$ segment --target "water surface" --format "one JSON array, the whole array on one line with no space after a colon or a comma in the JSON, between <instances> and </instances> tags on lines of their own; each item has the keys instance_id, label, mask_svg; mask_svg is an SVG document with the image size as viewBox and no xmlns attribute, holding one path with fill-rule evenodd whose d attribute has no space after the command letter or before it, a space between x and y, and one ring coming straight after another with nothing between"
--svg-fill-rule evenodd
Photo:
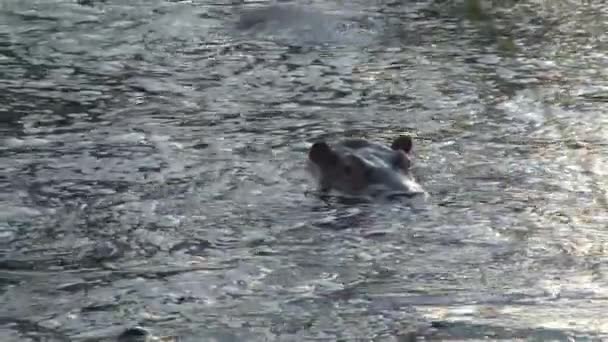
<instances>
[{"instance_id":1,"label":"water surface","mask_svg":"<svg viewBox=\"0 0 608 342\"><path fill-rule=\"evenodd\" d=\"M514 338L567 340L608 336L606 259L607 255L607 102L606 6L596 3L519 1L484 10L483 15L444 1L310 1L268 10L265 3L225 1L5 0L0 6L0 336L2 341L94 341L114 338L127 327L143 326L157 335L192 341L408 340L417 337L448 339ZM432 197L421 209L402 201L351 204L334 197L325 201L311 194L315 186L304 171L307 147L315 140L356 136L387 142L402 132L415 136L415 174Z\"/></svg>"}]
</instances>

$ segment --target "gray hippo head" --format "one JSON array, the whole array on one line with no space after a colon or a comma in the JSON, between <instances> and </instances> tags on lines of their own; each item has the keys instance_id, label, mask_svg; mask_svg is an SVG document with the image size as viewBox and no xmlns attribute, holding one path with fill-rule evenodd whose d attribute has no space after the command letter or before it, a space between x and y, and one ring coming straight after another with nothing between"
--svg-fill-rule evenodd
<instances>
[{"instance_id":1,"label":"gray hippo head","mask_svg":"<svg viewBox=\"0 0 608 342\"><path fill-rule=\"evenodd\" d=\"M308 152L308 169L318 181L321 191L336 190L348 195L365 195L369 196L386 195L390 197L395 196L412 196L416 194L426 194L422 187L416 182L410 171L411 160L410 155L413 144L412 137L404 135L394 139L390 147L363 139L348 139L338 142L333 147L324 141L314 143Z\"/></svg>"}]
</instances>

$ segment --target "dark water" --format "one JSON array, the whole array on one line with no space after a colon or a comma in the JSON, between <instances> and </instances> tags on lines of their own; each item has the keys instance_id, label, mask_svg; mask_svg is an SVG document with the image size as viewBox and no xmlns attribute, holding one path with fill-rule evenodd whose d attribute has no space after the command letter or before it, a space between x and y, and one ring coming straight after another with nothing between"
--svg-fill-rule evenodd
<instances>
[{"instance_id":1,"label":"dark water","mask_svg":"<svg viewBox=\"0 0 608 342\"><path fill-rule=\"evenodd\" d=\"M260 10L261 2L138 0L2 0L0 12L0 341L112 341L127 327L142 326L154 335L182 341L407 341L415 339L474 339L587 340L608 336L607 197L608 8L599 1L511 1L478 15L453 1L313 1L277 10ZM387 142L405 131L415 137L415 173L432 198L420 208L404 202L351 204L334 199L323 201L309 193L314 185L303 170L307 147L318 138L364 137Z\"/></svg>"}]
</instances>

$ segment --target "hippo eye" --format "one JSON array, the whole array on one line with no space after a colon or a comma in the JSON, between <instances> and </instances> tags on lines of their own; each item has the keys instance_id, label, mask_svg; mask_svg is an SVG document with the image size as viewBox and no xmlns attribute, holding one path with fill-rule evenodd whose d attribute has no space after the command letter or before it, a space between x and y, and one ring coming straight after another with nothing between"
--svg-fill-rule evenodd
<instances>
[{"instance_id":1,"label":"hippo eye","mask_svg":"<svg viewBox=\"0 0 608 342\"><path fill-rule=\"evenodd\" d=\"M342 168L343 172L346 176L359 177L360 177L362 173L365 168L365 165L362 160L357 157L351 155L347 157L344 161Z\"/></svg>"},{"instance_id":2,"label":"hippo eye","mask_svg":"<svg viewBox=\"0 0 608 342\"><path fill-rule=\"evenodd\" d=\"M346 165L343 170L346 175L351 175L352 173L352 167L350 165Z\"/></svg>"}]
</instances>

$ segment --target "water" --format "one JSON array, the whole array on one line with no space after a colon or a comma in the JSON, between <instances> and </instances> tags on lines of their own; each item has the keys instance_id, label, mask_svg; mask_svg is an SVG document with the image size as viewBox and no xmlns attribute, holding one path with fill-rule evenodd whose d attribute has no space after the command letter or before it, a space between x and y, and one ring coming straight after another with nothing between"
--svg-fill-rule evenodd
<instances>
[{"instance_id":1,"label":"water","mask_svg":"<svg viewBox=\"0 0 608 342\"><path fill-rule=\"evenodd\" d=\"M607 96L606 5L563 0L552 2L520 1L486 9L487 17L470 15L459 2L311 1L283 10L270 23L250 16L263 2L199 1L5 0L0 4L0 309L1 341L111 341L128 328L141 326L157 337L185 341L253 341L352 340L405 341L417 338L453 339L520 338L535 340L594 339L608 336L606 258L608 120L605 114ZM415 136L415 174L432 197L422 208L404 202L346 203L335 198L324 201L311 194L314 185L304 170L307 147L316 139L361 136L387 142L404 131ZM241 14L251 22L238 25Z\"/></svg>"}]
</instances>

